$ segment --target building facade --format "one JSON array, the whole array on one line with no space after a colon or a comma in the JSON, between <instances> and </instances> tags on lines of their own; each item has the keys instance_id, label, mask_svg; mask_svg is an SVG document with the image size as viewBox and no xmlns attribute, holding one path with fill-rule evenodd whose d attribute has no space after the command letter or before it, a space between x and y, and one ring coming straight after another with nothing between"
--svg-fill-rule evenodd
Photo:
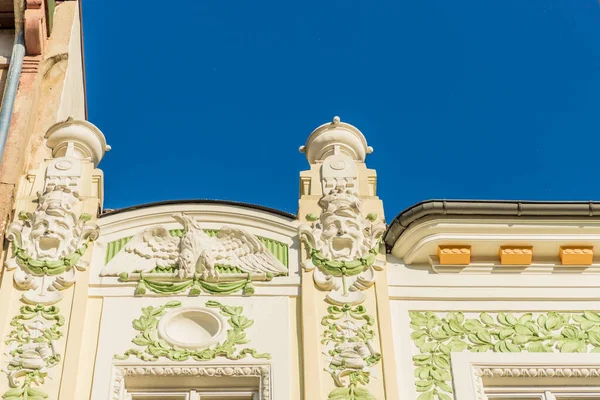
<instances>
[{"instance_id":1,"label":"building facade","mask_svg":"<svg viewBox=\"0 0 600 400\"><path fill-rule=\"evenodd\" d=\"M377 196L377 174L366 166L372 150L361 130L336 118L314 129L300 150L307 159L307 169L299 174L300 197L297 215L245 203L197 200L156 203L109 211L103 210L103 176L99 164L109 147L103 133L86 119L79 3L73 2L27 1L23 10L11 8L17 23L5 32L15 43L7 46L4 104L11 104L0 172L0 218L4 243L0 288L0 396L6 400L301 400L389 400L600 399L600 264L594 250L600 245L600 202L425 201L386 221L383 202Z\"/></svg>"}]
</instances>

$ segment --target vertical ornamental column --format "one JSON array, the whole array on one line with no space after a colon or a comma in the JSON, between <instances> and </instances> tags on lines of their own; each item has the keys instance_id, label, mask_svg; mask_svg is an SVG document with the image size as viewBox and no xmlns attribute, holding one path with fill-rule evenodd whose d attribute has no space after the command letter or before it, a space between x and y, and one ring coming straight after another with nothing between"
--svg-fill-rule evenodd
<instances>
[{"instance_id":1,"label":"vertical ornamental column","mask_svg":"<svg viewBox=\"0 0 600 400\"><path fill-rule=\"evenodd\" d=\"M94 223L100 204L100 173L95 168L108 148L102 133L93 125L87 122L69 119L51 127L46 134L47 145L52 151L52 157L43 163L29 186L22 183L16 203L15 221L9 225L6 237L12 244L12 251L5 264L7 271L13 271L14 289L3 286L2 290L16 290L11 299L18 302L10 307L18 312L12 316L6 340L8 390L3 393L2 398L11 400L52 398L56 396L66 339L72 301L72 287L76 282L78 275L88 267L84 260L89 244L98 237L98 226ZM37 196L31 196L29 192L37 192ZM54 378L49 383L48 377Z\"/></svg>"},{"instance_id":2,"label":"vertical ornamental column","mask_svg":"<svg viewBox=\"0 0 600 400\"><path fill-rule=\"evenodd\" d=\"M376 179L375 171L367 169L364 162L367 154L373 151L360 131L354 126L341 122L337 116L332 122L314 130L300 151L306 154L311 169L301 173L301 192L299 216L305 223L300 226L299 232L304 244L303 277L302 292L305 398L327 398L331 400L382 399L387 397L383 374L380 330L377 309L377 297L373 288L385 264L385 258L380 252L380 239L385 229L382 204L375 195Z\"/></svg>"}]
</instances>

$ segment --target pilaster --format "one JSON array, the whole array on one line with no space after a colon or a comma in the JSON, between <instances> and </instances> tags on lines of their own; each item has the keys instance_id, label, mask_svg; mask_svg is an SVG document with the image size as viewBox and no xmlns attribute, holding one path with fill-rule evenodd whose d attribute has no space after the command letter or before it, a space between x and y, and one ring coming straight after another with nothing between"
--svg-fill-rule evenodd
<instances>
[{"instance_id":1,"label":"pilaster","mask_svg":"<svg viewBox=\"0 0 600 400\"><path fill-rule=\"evenodd\" d=\"M376 172L366 167L365 159L373 150L359 130L335 117L333 121L314 130L300 151L306 154L310 169L301 173L301 194L299 203L300 235L303 241L303 261L302 305L305 399L397 399L398 395L391 329L391 319L385 269L385 257L381 249L381 236L385 228L382 203L376 195Z\"/></svg>"},{"instance_id":2,"label":"pilaster","mask_svg":"<svg viewBox=\"0 0 600 400\"><path fill-rule=\"evenodd\" d=\"M70 119L52 126L44 136L52 155L23 178L16 197L14 219L8 228L6 237L10 244L4 272L1 296L6 308L0 323L0 335L7 343L3 350L6 355L8 379L0 379L0 393L11 399L42 398L64 398L62 386L74 387L73 370L68 372L68 385L61 385L63 372L73 367L82 342L83 322L87 299L88 262L94 240L98 237L98 228L95 222L102 203L102 172L96 168L108 147L101 131L88 122Z\"/></svg>"}]
</instances>

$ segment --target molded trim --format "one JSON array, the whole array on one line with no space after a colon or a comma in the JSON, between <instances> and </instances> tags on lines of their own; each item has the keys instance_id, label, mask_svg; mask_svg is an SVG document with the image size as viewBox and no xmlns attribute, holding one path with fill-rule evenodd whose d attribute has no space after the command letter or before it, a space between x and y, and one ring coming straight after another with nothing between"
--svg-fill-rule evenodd
<instances>
[{"instance_id":1,"label":"molded trim","mask_svg":"<svg viewBox=\"0 0 600 400\"><path fill-rule=\"evenodd\" d=\"M293 220L297 219L296 215L280 210L264 206L248 203L226 200L204 199L192 199L188 200L168 200L142 204L124 208L107 211L100 214L98 218L105 218L114 215L131 211L166 205L199 204L232 205L267 212Z\"/></svg>"}]
</instances>

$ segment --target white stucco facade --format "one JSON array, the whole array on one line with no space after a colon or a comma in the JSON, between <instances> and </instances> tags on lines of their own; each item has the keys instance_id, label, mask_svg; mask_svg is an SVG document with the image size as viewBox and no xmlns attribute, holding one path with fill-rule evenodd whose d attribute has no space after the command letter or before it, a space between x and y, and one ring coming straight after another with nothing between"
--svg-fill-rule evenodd
<instances>
[{"instance_id":1,"label":"white stucco facade","mask_svg":"<svg viewBox=\"0 0 600 400\"><path fill-rule=\"evenodd\" d=\"M43 10L35 8L36 23L29 35L43 33L35 47L39 54L26 56L9 143L0 174L8 184L0 187L0 220L5 241L0 283L0 396L6 400L391 400L600 399L600 391L600 231L600 202L428 201L414 205L393 218L377 194L377 172L366 165L376 154L361 130L335 117L298 140L308 165L298 176L300 191L298 213L292 214L251 204L212 200L168 201L105 211L102 160L112 136L86 120L78 1L57 4L54 33L42 32Z\"/></svg>"}]
</instances>

